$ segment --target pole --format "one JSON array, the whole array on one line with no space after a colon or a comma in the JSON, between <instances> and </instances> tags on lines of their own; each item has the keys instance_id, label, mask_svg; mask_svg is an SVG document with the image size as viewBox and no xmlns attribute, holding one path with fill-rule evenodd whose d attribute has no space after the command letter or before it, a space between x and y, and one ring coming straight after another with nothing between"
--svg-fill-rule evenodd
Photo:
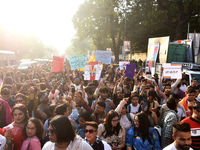
<instances>
[{"instance_id":1,"label":"pole","mask_svg":"<svg viewBox=\"0 0 200 150\"><path fill-rule=\"evenodd\" d=\"M189 39L189 35L190 23L188 23L188 28L187 35L187 39Z\"/></svg>"},{"instance_id":2,"label":"pole","mask_svg":"<svg viewBox=\"0 0 200 150\"><path fill-rule=\"evenodd\" d=\"M127 7L126 3L128 2L125 0L125 21L124 34L124 41L126 41L126 8L127 10L126 6ZM124 50L123 48L124 54L124 61L126 57L126 55Z\"/></svg>"}]
</instances>

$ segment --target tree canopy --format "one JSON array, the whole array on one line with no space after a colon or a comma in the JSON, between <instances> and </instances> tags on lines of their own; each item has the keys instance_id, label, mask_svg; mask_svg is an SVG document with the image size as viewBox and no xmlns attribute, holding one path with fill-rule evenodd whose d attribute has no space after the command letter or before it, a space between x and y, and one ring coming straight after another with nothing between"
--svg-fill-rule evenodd
<instances>
[{"instance_id":1,"label":"tree canopy","mask_svg":"<svg viewBox=\"0 0 200 150\"><path fill-rule=\"evenodd\" d=\"M200 19L199 14L200 8L200 4L199 0L134 0L85 0L85 2L81 5L76 13L73 18L74 27L77 31L77 36L82 40L90 38L96 50L104 50L111 47L116 59L117 63L120 49L123 44L124 36L126 36L126 40L131 41L132 49L133 52L136 51L146 52L147 46L148 38L155 37L166 36L170 36L171 40L186 39L187 29L188 23L190 23L190 32L194 31L199 32L200 26ZM126 32L125 32L125 15L126 17Z\"/></svg>"}]
</instances>

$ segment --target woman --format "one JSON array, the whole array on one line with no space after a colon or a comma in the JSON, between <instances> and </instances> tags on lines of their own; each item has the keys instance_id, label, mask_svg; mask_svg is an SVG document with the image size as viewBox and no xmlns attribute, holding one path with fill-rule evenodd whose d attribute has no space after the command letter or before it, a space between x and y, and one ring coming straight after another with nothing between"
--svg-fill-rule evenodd
<instances>
[{"instance_id":1,"label":"woman","mask_svg":"<svg viewBox=\"0 0 200 150\"><path fill-rule=\"evenodd\" d=\"M43 138L44 130L42 122L39 119L35 118L30 118L26 124L25 125L23 129L22 134L26 136L27 138L23 143L21 149L22 150L41 150L41 145L40 140Z\"/></svg>"},{"instance_id":2,"label":"woman","mask_svg":"<svg viewBox=\"0 0 200 150\"><path fill-rule=\"evenodd\" d=\"M10 107L8 103L2 99L0 99L0 128L2 128L6 126L11 123L12 123L13 120L11 115L11 111Z\"/></svg>"},{"instance_id":3,"label":"woman","mask_svg":"<svg viewBox=\"0 0 200 150\"><path fill-rule=\"evenodd\" d=\"M160 144L157 132L156 131L153 127L150 127L147 115L144 113L139 113L135 115L134 126L129 129L126 135L126 142L127 150L133 150L131 149L141 150L145 149L146 150L150 150L154 149L157 150L161 150Z\"/></svg>"},{"instance_id":4,"label":"woman","mask_svg":"<svg viewBox=\"0 0 200 150\"><path fill-rule=\"evenodd\" d=\"M25 124L29 118L28 116L28 112L26 106L22 104L16 104L12 109L12 114L14 122L13 122L7 126L3 128L5 137L6 137L9 142L12 138L13 140L14 147L16 150L20 150L23 142L26 138L23 134L22 136L22 130Z\"/></svg>"},{"instance_id":5,"label":"woman","mask_svg":"<svg viewBox=\"0 0 200 150\"><path fill-rule=\"evenodd\" d=\"M56 149L65 150L67 149L72 150L92 150L91 146L83 140L82 139L80 136L76 135L68 118L64 116L60 115L56 115L50 122L49 130L49 137L50 141L46 143L42 149L43 150L58 150Z\"/></svg>"},{"instance_id":6,"label":"woman","mask_svg":"<svg viewBox=\"0 0 200 150\"><path fill-rule=\"evenodd\" d=\"M120 125L119 120L119 116L117 112L113 110L112 110L108 112L104 121L104 124L100 124L98 127L98 135L101 139L105 141L111 146L113 150L116 149L120 150L121 149L125 146L125 132L124 128Z\"/></svg>"},{"instance_id":7,"label":"woman","mask_svg":"<svg viewBox=\"0 0 200 150\"><path fill-rule=\"evenodd\" d=\"M147 114L149 121L151 127L155 127L153 126L158 125L158 119L156 113L152 111L151 110L150 102L148 100L146 101L142 101L140 104L138 111L139 112L143 111L143 112Z\"/></svg>"}]
</instances>

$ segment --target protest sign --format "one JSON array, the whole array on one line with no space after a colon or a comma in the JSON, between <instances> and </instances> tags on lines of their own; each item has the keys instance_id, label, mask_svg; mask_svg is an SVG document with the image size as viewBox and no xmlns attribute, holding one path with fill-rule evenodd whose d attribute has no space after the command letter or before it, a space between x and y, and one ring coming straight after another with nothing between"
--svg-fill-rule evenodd
<instances>
[{"instance_id":1,"label":"protest sign","mask_svg":"<svg viewBox=\"0 0 200 150\"><path fill-rule=\"evenodd\" d=\"M80 68L84 68L87 61L87 57L86 54L79 54L81 55L76 55L69 57L70 67L71 65L71 70L75 70Z\"/></svg>"},{"instance_id":2,"label":"protest sign","mask_svg":"<svg viewBox=\"0 0 200 150\"><path fill-rule=\"evenodd\" d=\"M124 43L123 48L125 53L132 51L131 50L131 45L130 41L124 41Z\"/></svg>"},{"instance_id":3,"label":"protest sign","mask_svg":"<svg viewBox=\"0 0 200 150\"><path fill-rule=\"evenodd\" d=\"M102 62L98 61L100 62L91 62L87 63L85 67L84 80L99 80L101 75L102 67Z\"/></svg>"},{"instance_id":4,"label":"protest sign","mask_svg":"<svg viewBox=\"0 0 200 150\"><path fill-rule=\"evenodd\" d=\"M95 61L102 61L103 64L111 64L112 51L111 53L111 51L107 51L97 50L95 53Z\"/></svg>"},{"instance_id":5,"label":"protest sign","mask_svg":"<svg viewBox=\"0 0 200 150\"><path fill-rule=\"evenodd\" d=\"M64 58L53 56L53 72L61 72L59 71L64 72L64 65L63 61L64 63Z\"/></svg>"},{"instance_id":6,"label":"protest sign","mask_svg":"<svg viewBox=\"0 0 200 150\"><path fill-rule=\"evenodd\" d=\"M163 66L163 78L166 79L181 79L182 77L182 70L181 72L182 65L180 64L173 64L169 63L165 63L161 65Z\"/></svg>"},{"instance_id":7,"label":"protest sign","mask_svg":"<svg viewBox=\"0 0 200 150\"><path fill-rule=\"evenodd\" d=\"M135 70L135 65L131 64L127 64L126 67L126 72L125 77L132 78L133 78Z\"/></svg>"},{"instance_id":8,"label":"protest sign","mask_svg":"<svg viewBox=\"0 0 200 150\"><path fill-rule=\"evenodd\" d=\"M126 65L131 63L128 61L119 61L119 67L121 71L124 67L126 70Z\"/></svg>"},{"instance_id":9,"label":"protest sign","mask_svg":"<svg viewBox=\"0 0 200 150\"><path fill-rule=\"evenodd\" d=\"M151 67L155 67L155 65L156 61L159 48L159 43L156 43L148 45L148 48L147 61L149 65L147 66Z\"/></svg>"}]
</instances>

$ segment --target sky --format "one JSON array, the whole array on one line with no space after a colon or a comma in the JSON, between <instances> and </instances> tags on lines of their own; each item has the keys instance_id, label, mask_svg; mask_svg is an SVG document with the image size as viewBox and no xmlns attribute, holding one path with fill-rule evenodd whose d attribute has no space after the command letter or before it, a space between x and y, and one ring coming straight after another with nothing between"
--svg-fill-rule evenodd
<instances>
[{"instance_id":1,"label":"sky","mask_svg":"<svg viewBox=\"0 0 200 150\"><path fill-rule=\"evenodd\" d=\"M0 0L0 23L9 29L21 31L25 33L29 33L38 35L42 40L43 44L51 45L58 49L61 55L63 54L65 49L71 44L71 40L76 32L73 26L72 20L73 16L78 9L80 5L85 1L83 0Z\"/></svg>"}]
</instances>

